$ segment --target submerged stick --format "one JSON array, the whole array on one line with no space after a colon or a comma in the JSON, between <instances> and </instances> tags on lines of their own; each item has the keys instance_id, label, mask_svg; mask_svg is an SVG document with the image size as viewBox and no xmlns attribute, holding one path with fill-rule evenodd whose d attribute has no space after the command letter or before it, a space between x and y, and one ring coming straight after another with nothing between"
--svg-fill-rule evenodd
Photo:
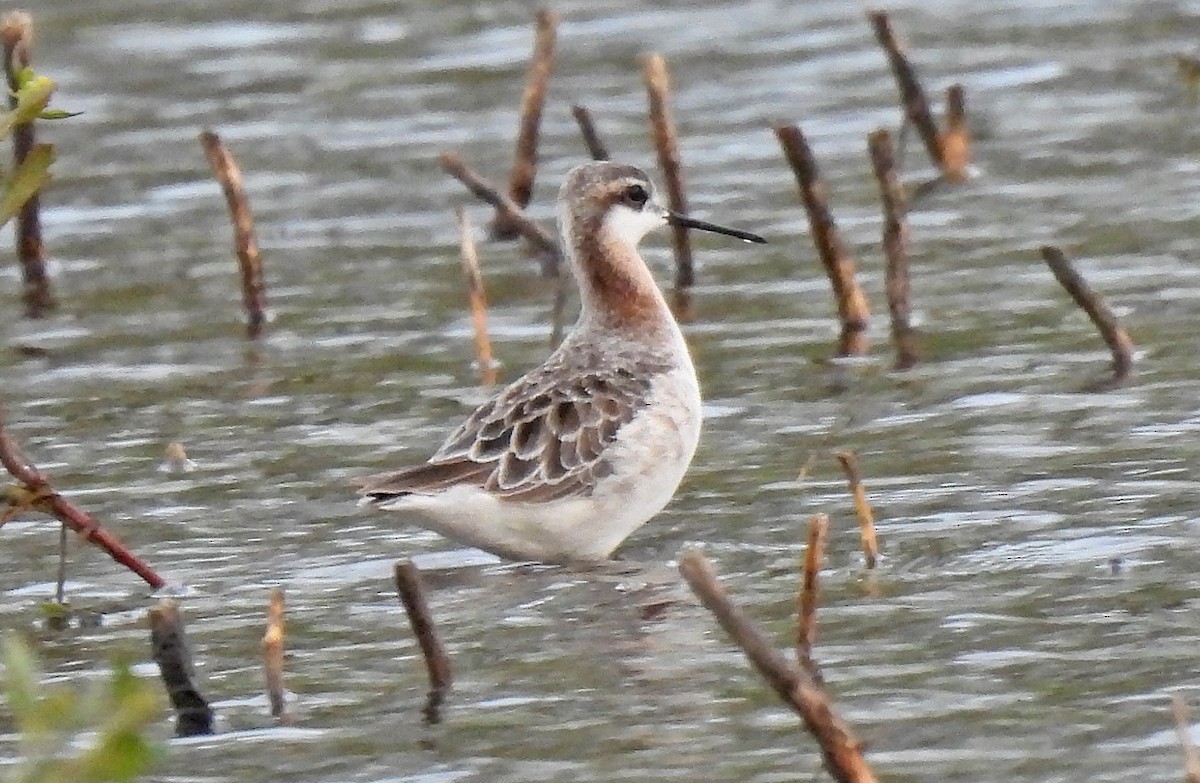
<instances>
[{"instance_id":1,"label":"submerged stick","mask_svg":"<svg viewBox=\"0 0 1200 783\"><path fill-rule=\"evenodd\" d=\"M102 527L93 517L72 504L55 491L46 476L26 457L4 426L3 408L0 408L0 464L23 486L4 493L4 497L10 505L27 505L54 516L81 536L85 541L101 548L119 563L135 573L155 589L165 586L166 582L148 565L127 549L121 541Z\"/></svg>"},{"instance_id":2,"label":"submerged stick","mask_svg":"<svg viewBox=\"0 0 1200 783\"><path fill-rule=\"evenodd\" d=\"M496 382L496 370L488 330L486 297L475 244L467 216L462 207L456 207L455 212L460 234L461 259L466 280L468 299L471 312L477 361L483 381L489 385Z\"/></svg>"},{"instance_id":3,"label":"submerged stick","mask_svg":"<svg viewBox=\"0 0 1200 783\"><path fill-rule=\"evenodd\" d=\"M906 197L903 185L896 171L891 134L883 129L869 133L868 142L873 168L880 190L883 215L882 247L886 261L885 274L885 288L891 324L891 333L895 351L894 369L907 370L917 364L918 356L910 320L910 291L907 255Z\"/></svg>"},{"instance_id":4,"label":"submerged stick","mask_svg":"<svg viewBox=\"0 0 1200 783\"><path fill-rule=\"evenodd\" d=\"M886 53L890 67L896 81L907 120L916 130L925 146L930 159L942 172L947 171L939 132L920 82L891 27L887 11L868 11L867 15L877 40Z\"/></svg>"},{"instance_id":5,"label":"submerged stick","mask_svg":"<svg viewBox=\"0 0 1200 783\"><path fill-rule=\"evenodd\" d=\"M452 670L449 656L438 635L425 598L420 572L410 559L396 561L394 572L396 586L411 626L423 653L432 691L440 692L449 689L452 683Z\"/></svg>"},{"instance_id":6,"label":"submerged stick","mask_svg":"<svg viewBox=\"0 0 1200 783\"><path fill-rule=\"evenodd\" d=\"M266 321L266 296L263 269L254 229L254 223L242 182L241 172L233 156L215 132L204 130L198 137L216 178L222 187L233 222L235 249L239 264L243 305L247 318L248 337L255 340L261 335Z\"/></svg>"},{"instance_id":7,"label":"submerged stick","mask_svg":"<svg viewBox=\"0 0 1200 783\"><path fill-rule=\"evenodd\" d=\"M159 668L160 673L176 716L176 736L183 737L213 734L214 712L197 687L192 651L186 636L183 619L176 601L166 599L148 611L153 657Z\"/></svg>"},{"instance_id":8,"label":"submerged stick","mask_svg":"<svg viewBox=\"0 0 1200 783\"><path fill-rule=\"evenodd\" d=\"M41 318L56 306L47 269L40 217L40 195L37 191L27 198L17 214L15 232L17 256L22 272L22 297L25 315L30 318ZM18 73L31 65L32 17L27 11L11 11L0 18L0 39L3 43L4 65L9 93L8 105L10 110L17 107ZM26 161L36 146L35 122L31 121L12 128L14 170Z\"/></svg>"},{"instance_id":9,"label":"submerged stick","mask_svg":"<svg viewBox=\"0 0 1200 783\"><path fill-rule=\"evenodd\" d=\"M691 550L680 556L679 569L691 589L743 651L754 667L784 702L801 716L808 730L820 747L825 768L840 783L874 783L876 777L862 756L862 745L850 728L836 713L821 685L804 669L792 663L779 653L761 630L731 599L721 584L711 563L698 550Z\"/></svg>"},{"instance_id":10,"label":"submerged stick","mask_svg":"<svg viewBox=\"0 0 1200 783\"><path fill-rule=\"evenodd\" d=\"M445 171L458 180L475 196L507 215L518 231L540 254L542 261L542 275L548 277L556 277L561 266L561 253L555 236L529 218L511 198L503 194L469 167L457 154L442 151L438 157L439 163Z\"/></svg>"},{"instance_id":11,"label":"submerged stick","mask_svg":"<svg viewBox=\"0 0 1200 783\"><path fill-rule=\"evenodd\" d=\"M816 616L819 597L819 574L824 554L825 538L828 526L828 518L823 514L817 514L810 519L807 535L807 541L803 565L801 587L798 597L798 606L795 648L799 665L808 671L815 681L822 682L822 678L813 656L813 647L817 638Z\"/></svg>"},{"instance_id":12,"label":"submerged stick","mask_svg":"<svg viewBox=\"0 0 1200 783\"><path fill-rule=\"evenodd\" d=\"M267 618L267 627L262 642L262 649L266 690L272 716L278 718L284 715L286 708L284 677L284 642L285 638L284 619L284 591L280 588L274 588L270 591Z\"/></svg>"},{"instance_id":13,"label":"submerged stick","mask_svg":"<svg viewBox=\"0 0 1200 783\"><path fill-rule=\"evenodd\" d=\"M970 147L970 135L965 106L965 90L962 84L955 84L946 89L945 126L939 138L942 160L943 174L948 181L958 183L965 182L969 177Z\"/></svg>"},{"instance_id":14,"label":"submerged stick","mask_svg":"<svg viewBox=\"0 0 1200 783\"><path fill-rule=\"evenodd\" d=\"M553 65L557 26L560 19L556 13L544 9L537 11L534 49L521 102L519 128L509 186L509 197L522 209L530 202L536 170L538 137L547 88ZM498 239L513 239L522 234L505 211L497 210L491 227L492 235Z\"/></svg>"},{"instance_id":15,"label":"submerged stick","mask_svg":"<svg viewBox=\"0 0 1200 783\"><path fill-rule=\"evenodd\" d=\"M572 113L580 129L582 137L592 159L598 161L605 161L610 160L609 151L600 138L590 113L586 107L577 104L572 106Z\"/></svg>"},{"instance_id":16,"label":"submerged stick","mask_svg":"<svg viewBox=\"0 0 1200 783\"><path fill-rule=\"evenodd\" d=\"M813 240L834 292L841 328L837 352L839 356L857 356L866 353L868 341L866 331L869 318L869 310L866 298L858 284L855 274L855 262L842 239L827 203L824 185L820 177L815 158L799 126L778 124L772 128L796 177L801 197L808 219Z\"/></svg>"},{"instance_id":17,"label":"submerged stick","mask_svg":"<svg viewBox=\"0 0 1200 783\"><path fill-rule=\"evenodd\" d=\"M1099 331L1113 358L1114 381L1119 382L1127 378L1132 368L1134 346L1126 331L1122 328L1116 316L1099 294L1094 291L1074 268L1070 261L1059 247L1046 245L1040 248L1040 252L1057 280L1069 294L1078 306L1082 308Z\"/></svg>"},{"instance_id":18,"label":"submerged stick","mask_svg":"<svg viewBox=\"0 0 1200 783\"><path fill-rule=\"evenodd\" d=\"M678 140L669 103L670 95L670 82L664 58L655 52L645 56L643 63L643 75L648 95L650 122L656 150L665 185L669 209L678 214L687 214L687 206L678 146ZM690 240L687 228L677 225L671 225L676 262L675 288L680 289L690 287L694 282L694 271Z\"/></svg>"},{"instance_id":19,"label":"submerged stick","mask_svg":"<svg viewBox=\"0 0 1200 783\"><path fill-rule=\"evenodd\" d=\"M1180 744L1184 759L1185 783L1200 783L1200 754L1192 741L1190 725L1190 711L1186 701L1181 694L1172 694L1172 710L1175 720L1177 736Z\"/></svg>"},{"instance_id":20,"label":"submerged stick","mask_svg":"<svg viewBox=\"0 0 1200 783\"><path fill-rule=\"evenodd\" d=\"M878 546L874 523L874 514L866 495L856 455L848 450L835 454L845 474L852 493L856 514L859 522L862 547L867 568L872 569L876 567L878 558Z\"/></svg>"}]
</instances>

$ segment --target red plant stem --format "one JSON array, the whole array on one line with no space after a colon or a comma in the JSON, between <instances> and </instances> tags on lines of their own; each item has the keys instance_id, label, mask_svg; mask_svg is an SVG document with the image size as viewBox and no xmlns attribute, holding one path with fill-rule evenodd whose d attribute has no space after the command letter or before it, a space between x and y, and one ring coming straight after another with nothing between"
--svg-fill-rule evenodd
<instances>
[{"instance_id":1,"label":"red plant stem","mask_svg":"<svg viewBox=\"0 0 1200 783\"><path fill-rule=\"evenodd\" d=\"M39 504L48 508L54 516L81 536L84 540L101 548L115 560L135 573L156 590L168 584L152 568L127 549L121 541L102 527L94 518L71 503L55 491L43 473L26 458L16 443L4 428L2 414L0 412L0 464L29 491L39 496Z\"/></svg>"}]
</instances>

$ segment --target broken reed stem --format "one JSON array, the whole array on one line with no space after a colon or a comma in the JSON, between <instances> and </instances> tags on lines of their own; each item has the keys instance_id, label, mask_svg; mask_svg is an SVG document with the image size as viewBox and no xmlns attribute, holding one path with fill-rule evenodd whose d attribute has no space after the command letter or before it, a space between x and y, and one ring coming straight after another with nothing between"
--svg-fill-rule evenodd
<instances>
[{"instance_id":1,"label":"broken reed stem","mask_svg":"<svg viewBox=\"0 0 1200 783\"><path fill-rule=\"evenodd\" d=\"M874 514L866 495L856 455L852 452L846 451L835 454L845 474L852 493L857 518L859 522L862 547L867 568L872 569L876 567L878 559L878 546L874 523Z\"/></svg>"},{"instance_id":2,"label":"broken reed stem","mask_svg":"<svg viewBox=\"0 0 1200 783\"><path fill-rule=\"evenodd\" d=\"M212 170L224 193L233 223L235 248L239 264L243 305L247 318L247 330L249 339L256 339L262 334L266 318L266 290L261 258L255 235L253 219L242 183L242 175L234 157L215 132L206 129L199 134L199 139Z\"/></svg>"},{"instance_id":3,"label":"broken reed stem","mask_svg":"<svg viewBox=\"0 0 1200 783\"><path fill-rule=\"evenodd\" d=\"M1180 744L1184 759L1185 783L1200 783L1200 756L1191 738L1190 711L1186 701L1181 694L1175 693L1172 697L1172 712L1175 720L1177 736Z\"/></svg>"},{"instance_id":4,"label":"broken reed stem","mask_svg":"<svg viewBox=\"0 0 1200 783\"><path fill-rule=\"evenodd\" d=\"M970 147L970 133L967 121L965 102L965 90L962 84L954 84L947 88L944 122L944 129L939 137L943 175L948 181L958 183L965 182L969 177Z\"/></svg>"},{"instance_id":5,"label":"broken reed stem","mask_svg":"<svg viewBox=\"0 0 1200 783\"><path fill-rule=\"evenodd\" d=\"M424 595L423 586L419 571L411 560L406 559L395 562L394 573L396 586L411 626L423 653L432 690L438 692L448 690L452 683L452 672L450 659L438 635Z\"/></svg>"},{"instance_id":6,"label":"broken reed stem","mask_svg":"<svg viewBox=\"0 0 1200 783\"><path fill-rule=\"evenodd\" d=\"M40 220L40 193L33 193L18 210L15 229L16 250L22 273L22 299L26 318L42 318L56 305L45 263L45 253ZM8 106L11 110L17 106L18 72L30 66L33 18L27 11L10 11L0 18L0 38L3 42L4 64L9 92ZM20 124L12 128L14 170L24 162L36 145L35 121Z\"/></svg>"},{"instance_id":7,"label":"broken reed stem","mask_svg":"<svg viewBox=\"0 0 1200 783\"><path fill-rule=\"evenodd\" d=\"M812 653L817 637L816 616L819 598L819 574L824 554L825 538L828 527L828 517L823 514L817 514L810 519L808 528L805 555L803 563L801 589L798 596L798 606L795 648L799 665L807 670L814 680L822 683L822 678Z\"/></svg>"},{"instance_id":8,"label":"broken reed stem","mask_svg":"<svg viewBox=\"0 0 1200 783\"><path fill-rule=\"evenodd\" d=\"M837 352L839 356L859 356L865 353L868 345L867 332L869 310L866 298L858 284L855 273L855 262L842 239L827 203L824 184L821 179L815 159L799 126L776 124L773 129L786 158L796 177L801 197L808 219L813 240L834 292L841 328Z\"/></svg>"},{"instance_id":9,"label":"broken reed stem","mask_svg":"<svg viewBox=\"0 0 1200 783\"><path fill-rule=\"evenodd\" d=\"M272 717L283 718L286 708L284 677L284 644L285 638L284 615L284 591L280 588L274 588L270 591L267 616L267 626L262 642L262 649L266 689Z\"/></svg>"},{"instance_id":10,"label":"broken reed stem","mask_svg":"<svg viewBox=\"0 0 1200 783\"><path fill-rule=\"evenodd\" d=\"M1127 378L1132 368L1134 346L1126 331L1121 327L1115 314L1075 269L1062 250L1055 246L1046 245L1040 248L1040 252L1057 280L1070 295L1077 305L1082 308L1097 328L1113 356L1114 381L1120 382Z\"/></svg>"},{"instance_id":11,"label":"broken reed stem","mask_svg":"<svg viewBox=\"0 0 1200 783\"><path fill-rule=\"evenodd\" d=\"M101 548L119 563L135 573L155 589L165 586L167 582L149 566L126 548L122 542L102 527L94 518L65 499L51 486L47 478L25 455L5 428L3 410L0 406L0 463L23 487L28 496L29 506L55 517L81 536L85 541Z\"/></svg>"},{"instance_id":12,"label":"broken reed stem","mask_svg":"<svg viewBox=\"0 0 1200 783\"><path fill-rule=\"evenodd\" d=\"M711 563L698 550L690 550L680 557L679 570L693 592L743 651L754 667L784 702L801 716L808 730L820 747L825 767L834 779L842 783L874 783L876 777L862 756L862 745L850 728L836 713L822 686L803 668L792 663L779 653L763 632L731 599L721 584Z\"/></svg>"},{"instance_id":13,"label":"broken reed stem","mask_svg":"<svg viewBox=\"0 0 1200 783\"><path fill-rule=\"evenodd\" d=\"M939 132L931 112L928 102L915 71L903 51L891 27L887 11L868 11L867 16L878 42L885 51L891 69L897 84L907 120L916 130L924 144L931 161L944 173L947 169Z\"/></svg>"},{"instance_id":14,"label":"broken reed stem","mask_svg":"<svg viewBox=\"0 0 1200 783\"><path fill-rule=\"evenodd\" d=\"M477 361L484 383L490 385L496 381L496 370L488 330L486 297L475 244L468 218L463 207L456 207L455 212L460 234L460 244L462 265L466 279L468 299L471 312Z\"/></svg>"},{"instance_id":15,"label":"broken reed stem","mask_svg":"<svg viewBox=\"0 0 1200 783\"><path fill-rule=\"evenodd\" d=\"M572 113L580 129L582 137L592 159L598 161L605 161L610 160L610 153L600 138L590 113L586 107L576 104L571 107Z\"/></svg>"},{"instance_id":16,"label":"broken reed stem","mask_svg":"<svg viewBox=\"0 0 1200 783\"><path fill-rule=\"evenodd\" d=\"M509 185L509 197L522 208L528 205L531 197L536 170L538 137L542 113L553 62L559 15L543 8L537 12L534 49L521 102L518 133ZM492 235L498 239L514 239L522 234L506 212L498 209L491 227Z\"/></svg>"},{"instance_id":17,"label":"broken reed stem","mask_svg":"<svg viewBox=\"0 0 1200 783\"><path fill-rule=\"evenodd\" d=\"M147 612L151 631L152 653L176 715L176 736L183 737L213 734L214 712L197 687L192 651L186 636L182 615L176 602L167 598Z\"/></svg>"},{"instance_id":18,"label":"broken reed stem","mask_svg":"<svg viewBox=\"0 0 1200 783\"><path fill-rule=\"evenodd\" d=\"M65 523L60 522L59 533L59 557L56 578L55 601L59 606L65 605L65 582L67 578L67 559L68 537L68 529Z\"/></svg>"},{"instance_id":19,"label":"broken reed stem","mask_svg":"<svg viewBox=\"0 0 1200 783\"><path fill-rule=\"evenodd\" d=\"M880 188L883 217L882 246L886 262L885 273L885 288L891 323L891 331L895 352L894 370L908 370L919 361L910 319L910 290L907 255L906 194L896 169L891 134L886 130L880 129L868 135L868 144L874 172Z\"/></svg>"},{"instance_id":20,"label":"broken reed stem","mask_svg":"<svg viewBox=\"0 0 1200 783\"><path fill-rule=\"evenodd\" d=\"M544 277L556 277L561 267L561 253L556 237L525 215L520 206L476 173L455 153L443 152L438 155L438 162L444 170L460 182L475 196L507 216L520 234L538 251L542 263L541 270Z\"/></svg>"},{"instance_id":21,"label":"broken reed stem","mask_svg":"<svg viewBox=\"0 0 1200 783\"><path fill-rule=\"evenodd\" d=\"M655 146L667 193L668 208L679 214L688 214L676 132L669 103L670 95L670 82L664 58L655 52L645 56L643 60L643 74L649 101L649 116ZM671 228L676 262L675 288L680 289L690 287L694 282L694 269L688 229L674 224Z\"/></svg>"}]
</instances>

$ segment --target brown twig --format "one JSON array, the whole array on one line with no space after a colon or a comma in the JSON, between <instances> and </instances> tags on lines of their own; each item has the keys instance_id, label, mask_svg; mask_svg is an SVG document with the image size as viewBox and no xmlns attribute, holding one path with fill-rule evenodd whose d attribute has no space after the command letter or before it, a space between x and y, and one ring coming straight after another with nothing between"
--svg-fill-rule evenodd
<instances>
[{"instance_id":1,"label":"brown twig","mask_svg":"<svg viewBox=\"0 0 1200 783\"><path fill-rule=\"evenodd\" d=\"M874 514L866 495L856 455L852 452L846 451L835 454L845 474L852 493L857 518L859 522L862 547L867 568L875 568L878 560L878 544L874 524Z\"/></svg>"},{"instance_id":2,"label":"brown twig","mask_svg":"<svg viewBox=\"0 0 1200 783\"><path fill-rule=\"evenodd\" d=\"M571 111L580 129L582 137L590 155L593 160L602 161L610 160L610 153L600 138L589 110L581 105L573 105Z\"/></svg>"},{"instance_id":3,"label":"brown twig","mask_svg":"<svg viewBox=\"0 0 1200 783\"><path fill-rule=\"evenodd\" d=\"M828 526L828 520L825 514L817 514L810 519L802 574L801 589L798 596L798 608L795 646L798 662L816 682L821 683L823 679L813 656L813 647L817 638L816 612L818 607L819 591L819 575L824 553L825 538Z\"/></svg>"},{"instance_id":4,"label":"brown twig","mask_svg":"<svg viewBox=\"0 0 1200 783\"><path fill-rule=\"evenodd\" d=\"M841 328L838 350L839 356L857 356L866 353L868 341L866 332L869 316L868 303L855 277L855 263L840 235L827 203L824 184L821 179L814 156L800 128L794 125L778 124L773 128L789 164L795 173L802 201L806 211L813 240L834 292Z\"/></svg>"},{"instance_id":5,"label":"brown twig","mask_svg":"<svg viewBox=\"0 0 1200 783\"><path fill-rule=\"evenodd\" d=\"M430 682L430 692L425 715L432 724L438 720L437 710L442 696L452 685L452 670L449 656L438 635L424 595L423 586L419 571L409 559L396 561L394 572L396 586L411 626L423 653Z\"/></svg>"},{"instance_id":6,"label":"brown twig","mask_svg":"<svg viewBox=\"0 0 1200 783\"><path fill-rule=\"evenodd\" d=\"M1114 381L1121 382L1127 378L1132 368L1134 346L1126 331L1121 327L1115 314L1074 268L1068 258L1058 247L1046 245L1040 248L1040 252L1057 280L1070 295L1077 305L1082 308L1097 328L1113 356Z\"/></svg>"},{"instance_id":7,"label":"brown twig","mask_svg":"<svg viewBox=\"0 0 1200 783\"><path fill-rule=\"evenodd\" d=\"M669 209L679 214L687 214L687 205L676 132L669 103L670 95L670 82L664 58L655 52L645 56L643 60L643 75L648 95L650 123L660 166L663 175ZM678 225L671 226L676 263L675 288L680 289L690 287L694 282L694 270L688 229Z\"/></svg>"},{"instance_id":8,"label":"brown twig","mask_svg":"<svg viewBox=\"0 0 1200 783\"><path fill-rule=\"evenodd\" d=\"M734 604L721 584L711 563L698 550L684 552L680 559L679 570L693 591L722 627L741 648L753 665L784 702L801 716L808 730L819 744L825 767L835 780L845 783L872 783L877 780L862 755L862 745L850 728L835 712L829 699L820 684L813 679L806 670L792 663L777 651L761 630Z\"/></svg>"},{"instance_id":9,"label":"brown twig","mask_svg":"<svg viewBox=\"0 0 1200 783\"><path fill-rule=\"evenodd\" d=\"M2 408L0 408L0 464L36 498L35 507L54 516L81 536L84 540L101 548L119 563L130 569L155 589L162 587L167 583L154 570L126 548L118 539L102 527L93 517L72 504L56 492L44 474L30 462L5 428Z\"/></svg>"},{"instance_id":10,"label":"brown twig","mask_svg":"<svg viewBox=\"0 0 1200 783\"><path fill-rule=\"evenodd\" d=\"M166 598L148 611L153 655L176 715L176 735L182 737L213 734L214 712L197 687L192 652L186 636L183 619L176 602Z\"/></svg>"},{"instance_id":11,"label":"brown twig","mask_svg":"<svg viewBox=\"0 0 1200 783\"><path fill-rule=\"evenodd\" d=\"M1185 783L1200 783L1200 754L1191 738L1190 713L1187 703L1181 694L1172 694L1172 710L1175 720L1177 736L1184 756Z\"/></svg>"},{"instance_id":12,"label":"brown twig","mask_svg":"<svg viewBox=\"0 0 1200 783\"><path fill-rule=\"evenodd\" d=\"M947 88L944 121L944 128L939 138L943 174L948 181L956 183L965 182L969 177L970 147L970 132L966 116L965 97L965 90L962 84L954 84Z\"/></svg>"},{"instance_id":13,"label":"brown twig","mask_svg":"<svg viewBox=\"0 0 1200 783\"><path fill-rule=\"evenodd\" d=\"M907 370L919 361L910 320L910 292L907 255L906 197L904 187L896 171L891 134L882 128L868 135L868 143L874 172L879 185L883 212L882 247L886 261L885 276L885 288L891 323L891 330L895 351L894 369Z\"/></svg>"},{"instance_id":14,"label":"brown twig","mask_svg":"<svg viewBox=\"0 0 1200 783\"><path fill-rule=\"evenodd\" d=\"M18 213L15 232L17 256L22 270L22 297L25 315L30 318L41 318L56 306L45 264L45 253L40 220L40 194L34 193L25 202ZM8 106L11 110L17 106L18 72L30 66L30 51L32 43L32 17L27 11L10 11L0 18L0 38L3 42L4 64L9 92ZM36 142L35 122L19 124L12 129L14 169L22 164L34 149Z\"/></svg>"},{"instance_id":15,"label":"brown twig","mask_svg":"<svg viewBox=\"0 0 1200 783\"><path fill-rule=\"evenodd\" d=\"M554 235L529 218L511 198L505 195L471 169L457 154L442 151L438 156L439 163L445 171L458 180L475 196L508 216L519 232L540 254L542 261L542 274L547 277L556 277L561 266L561 253Z\"/></svg>"},{"instance_id":16,"label":"brown twig","mask_svg":"<svg viewBox=\"0 0 1200 783\"><path fill-rule=\"evenodd\" d=\"M284 591L280 588L274 588L270 591L267 618L267 626L262 642L265 682L272 717L283 718L286 708L284 677L284 644L285 638L284 615Z\"/></svg>"},{"instance_id":17,"label":"brown twig","mask_svg":"<svg viewBox=\"0 0 1200 783\"><path fill-rule=\"evenodd\" d=\"M945 172L946 168L939 132L933 117L926 97L914 69L907 59L897 38L892 30L887 12L871 10L867 14L877 40L885 52L898 87L907 119L916 130L923 142L930 158L939 169Z\"/></svg>"},{"instance_id":18,"label":"brown twig","mask_svg":"<svg viewBox=\"0 0 1200 783\"><path fill-rule=\"evenodd\" d=\"M455 212L460 234L461 258L467 285L467 291L472 320L477 361L482 379L485 385L495 384L497 374L488 332L487 313L487 302L475 244L468 218L463 207L456 207Z\"/></svg>"},{"instance_id":19,"label":"brown twig","mask_svg":"<svg viewBox=\"0 0 1200 783\"><path fill-rule=\"evenodd\" d=\"M509 197L522 209L530 202L536 170L538 136L547 88L553 65L557 26L559 18L556 13L544 9L537 11L534 49L521 102L519 128L509 186ZM498 209L491 226L492 236L498 239L512 239L521 235L519 228L512 223L509 214Z\"/></svg>"},{"instance_id":20,"label":"brown twig","mask_svg":"<svg viewBox=\"0 0 1200 783\"><path fill-rule=\"evenodd\" d=\"M253 219L242 183L241 171L232 155L215 132L204 130L198 137L214 174L223 190L234 226L235 249L239 263L243 304L247 317L248 337L256 340L262 333L266 320L266 301L265 282L260 255L255 235Z\"/></svg>"}]
</instances>

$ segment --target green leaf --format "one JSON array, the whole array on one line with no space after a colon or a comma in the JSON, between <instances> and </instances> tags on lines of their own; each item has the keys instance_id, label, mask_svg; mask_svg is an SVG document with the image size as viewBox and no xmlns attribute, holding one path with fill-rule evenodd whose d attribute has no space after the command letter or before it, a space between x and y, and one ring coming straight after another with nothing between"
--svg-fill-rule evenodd
<instances>
[{"instance_id":1,"label":"green leaf","mask_svg":"<svg viewBox=\"0 0 1200 783\"><path fill-rule=\"evenodd\" d=\"M35 75L22 84L15 93L16 101L16 106L9 112L0 116L0 137L8 136L14 126L34 121L47 107L51 95L56 86L54 82L47 77Z\"/></svg>"},{"instance_id":2,"label":"green leaf","mask_svg":"<svg viewBox=\"0 0 1200 783\"><path fill-rule=\"evenodd\" d=\"M38 115L38 119L45 120L56 120L69 118L81 115L84 112L72 112L60 109L48 109L43 111Z\"/></svg>"},{"instance_id":3,"label":"green leaf","mask_svg":"<svg viewBox=\"0 0 1200 783\"><path fill-rule=\"evenodd\" d=\"M49 167L54 159L53 145L40 144L35 146L25 160L11 174L0 197L0 226L4 225L11 217L17 213L27 200L38 192L49 180Z\"/></svg>"}]
</instances>

